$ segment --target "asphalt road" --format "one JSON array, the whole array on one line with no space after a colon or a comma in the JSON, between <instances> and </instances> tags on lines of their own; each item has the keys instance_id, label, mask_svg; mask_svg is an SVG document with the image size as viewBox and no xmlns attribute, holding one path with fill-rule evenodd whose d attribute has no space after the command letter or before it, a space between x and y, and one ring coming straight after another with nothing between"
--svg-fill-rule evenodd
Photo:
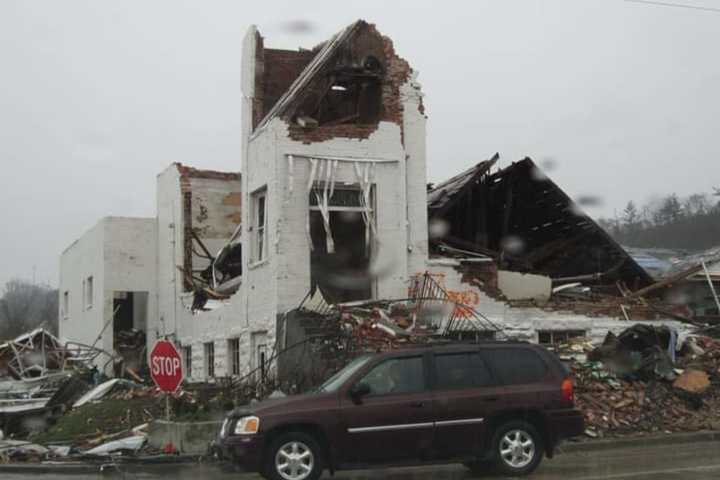
<instances>
[{"instance_id":1,"label":"asphalt road","mask_svg":"<svg viewBox=\"0 0 720 480\"><path fill-rule=\"evenodd\" d=\"M541 467L527 480L707 480L720 478L720 442L705 442L680 445L628 448L610 451L559 455L553 460L545 459ZM37 475L8 474L2 478L25 480L95 480L99 479L148 480L167 478L179 480L256 480L261 478L256 475L241 475L237 473L221 472L216 466L191 467L169 468L153 473L125 472L101 475L59 475L51 474ZM453 480L477 478L493 478L499 480L507 477L496 476L474 477L461 466L445 466L421 467L344 472L334 477L343 480L401 480L432 479Z\"/></svg>"}]
</instances>

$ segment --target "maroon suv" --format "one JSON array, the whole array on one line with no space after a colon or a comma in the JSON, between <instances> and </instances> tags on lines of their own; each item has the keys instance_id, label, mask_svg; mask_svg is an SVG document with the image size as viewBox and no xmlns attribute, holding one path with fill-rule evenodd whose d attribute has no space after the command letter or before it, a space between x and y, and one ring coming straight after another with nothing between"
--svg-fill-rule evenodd
<instances>
[{"instance_id":1,"label":"maroon suv","mask_svg":"<svg viewBox=\"0 0 720 480\"><path fill-rule=\"evenodd\" d=\"M539 464L544 454L551 458L560 439L578 435L585 429L582 414L574 408L572 381L563 365L555 355L536 345L504 342L467 345L450 345L423 347L358 357L312 393L266 401L233 412L224 422L216 446L223 457L232 460L246 470L258 472L265 477L277 480L315 480L327 468L331 472L340 469L382 465L461 462L473 470L494 466L505 474L520 475L532 472Z\"/></svg>"}]
</instances>

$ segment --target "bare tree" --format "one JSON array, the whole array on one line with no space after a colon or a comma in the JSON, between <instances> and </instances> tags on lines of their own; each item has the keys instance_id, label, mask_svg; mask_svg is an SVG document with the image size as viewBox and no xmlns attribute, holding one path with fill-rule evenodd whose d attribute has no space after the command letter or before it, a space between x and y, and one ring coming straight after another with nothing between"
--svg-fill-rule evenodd
<instances>
[{"instance_id":1,"label":"bare tree","mask_svg":"<svg viewBox=\"0 0 720 480\"><path fill-rule=\"evenodd\" d=\"M7 281L0 302L0 339L6 338L12 338L34 328L41 326L57 334L58 308L58 295L57 290L45 285L38 285L18 279Z\"/></svg>"},{"instance_id":2,"label":"bare tree","mask_svg":"<svg viewBox=\"0 0 720 480\"><path fill-rule=\"evenodd\" d=\"M690 216L703 215L712 209L712 204L708 195L706 194L693 194L683 200L683 208L685 215Z\"/></svg>"},{"instance_id":3,"label":"bare tree","mask_svg":"<svg viewBox=\"0 0 720 480\"><path fill-rule=\"evenodd\" d=\"M640 224L640 215L634 202L630 200L623 211L622 217L624 228L632 232L639 228Z\"/></svg>"}]
</instances>

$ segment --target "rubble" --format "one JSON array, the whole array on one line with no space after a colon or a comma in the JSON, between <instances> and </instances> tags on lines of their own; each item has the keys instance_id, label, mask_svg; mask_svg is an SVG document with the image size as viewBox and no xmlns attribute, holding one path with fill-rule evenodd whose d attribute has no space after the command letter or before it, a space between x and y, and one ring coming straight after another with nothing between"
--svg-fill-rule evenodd
<instances>
[{"instance_id":1,"label":"rubble","mask_svg":"<svg viewBox=\"0 0 720 480\"><path fill-rule=\"evenodd\" d=\"M280 349L268 357L268 361L282 365L280 370L271 374L256 370L243 377L233 380L236 385L244 384L252 377L264 378L260 385L250 385L241 396L252 395L252 389L268 394L279 388L287 394L307 391L318 385L361 353L392 350L409 345L459 340L470 341L498 338L503 335L500 328L473 308L455 301L436 281L430 273L414 277L409 289L407 299L356 301L331 305L326 302L320 288L308 295L298 308L286 313L282 321L284 328L292 331L292 335L283 335L286 343L278 345Z\"/></svg>"},{"instance_id":2,"label":"rubble","mask_svg":"<svg viewBox=\"0 0 720 480\"><path fill-rule=\"evenodd\" d=\"M96 400L101 398L113 388L121 379L116 378L107 381L97 386L85 394L80 398L73 404L73 408L77 408L91 401Z\"/></svg>"},{"instance_id":3,"label":"rubble","mask_svg":"<svg viewBox=\"0 0 720 480\"><path fill-rule=\"evenodd\" d=\"M109 364L114 361L114 356L100 349L75 342L66 342L59 339L46 330L39 328L0 345L0 427L8 434L26 434L42 428L46 421L61 414L88 388L90 379L97 371L96 364Z\"/></svg>"},{"instance_id":4,"label":"rubble","mask_svg":"<svg viewBox=\"0 0 720 480\"><path fill-rule=\"evenodd\" d=\"M605 363L583 359L583 357L594 358L593 351L604 348L594 349L582 340L558 347L561 357L569 363L576 385L576 405L584 412L587 428L586 435L591 438L615 437L649 433L693 431L716 428L720 421L720 342L712 338L696 336L673 348L678 354L672 367L673 374L680 375L673 383L656 374L654 368L639 370L616 369L612 362ZM626 339L634 337L638 332L634 326L615 337ZM684 346L689 342L696 345L703 351L689 349ZM604 360L612 359L605 353Z\"/></svg>"},{"instance_id":5,"label":"rubble","mask_svg":"<svg viewBox=\"0 0 720 480\"><path fill-rule=\"evenodd\" d=\"M43 446L31 442L14 440L0 440L0 463L7 463L21 461L38 461L44 458L48 454L49 449Z\"/></svg>"},{"instance_id":6,"label":"rubble","mask_svg":"<svg viewBox=\"0 0 720 480\"><path fill-rule=\"evenodd\" d=\"M122 451L136 452L142 448L148 438L144 435L136 435L105 443L83 453L86 455L106 455L117 452Z\"/></svg>"},{"instance_id":7,"label":"rubble","mask_svg":"<svg viewBox=\"0 0 720 480\"><path fill-rule=\"evenodd\" d=\"M77 368L88 367L102 355L106 355L108 362L113 356L98 348L73 342L63 342L46 330L39 328L0 345L0 392L4 391L2 383L11 380L20 380L29 385L33 383L38 384L43 380L55 376L62 376L63 372L72 371Z\"/></svg>"},{"instance_id":8,"label":"rubble","mask_svg":"<svg viewBox=\"0 0 720 480\"><path fill-rule=\"evenodd\" d=\"M673 384L673 386L691 393L702 393L710 387L710 378L706 372L692 369L687 370L678 377Z\"/></svg>"},{"instance_id":9,"label":"rubble","mask_svg":"<svg viewBox=\"0 0 720 480\"><path fill-rule=\"evenodd\" d=\"M655 377L672 380L676 377L673 368L676 346L677 332L665 326L660 327L644 324L636 324L616 336L612 332L608 333L603 344L588 354L588 360L602 362L609 371L625 377L647 379Z\"/></svg>"}]
</instances>

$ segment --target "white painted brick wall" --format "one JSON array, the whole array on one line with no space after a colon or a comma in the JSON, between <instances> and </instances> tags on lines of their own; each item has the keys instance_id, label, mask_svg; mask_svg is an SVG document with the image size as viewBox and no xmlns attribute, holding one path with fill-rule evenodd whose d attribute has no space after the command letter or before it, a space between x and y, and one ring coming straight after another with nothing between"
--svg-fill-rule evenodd
<instances>
[{"instance_id":1,"label":"white painted brick wall","mask_svg":"<svg viewBox=\"0 0 720 480\"><path fill-rule=\"evenodd\" d=\"M106 217L63 252L60 262L60 281L59 290L61 310L65 290L70 294L70 311L67 321L61 315L59 325L61 337L81 343L93 344L107 322L111 322L113 314L113 295L115 291L136 291L148 292L148 322L156 311L156 263L155 259L156 229L156 220L151 218ZM108 323L98 346L109 352L113 351L112 324ZM93 277L93 297L92 307L88 308L83 298L83 283L89 276Z\"/></svg>"},{"instance_id":2,"label":"white painted brick wall","mask_svg":"<svg viewBox=\"0 0 720 480\"><path fill-rule=\"evenodd\" d=\"M618 333L636 323L633 321L629 322L619 317L590 317L569 312L549 311L538 308L514 308L503 302L495 300L473 285L466 284L461 281L461 275L451 265L452 261L444 260L440 262L430 260L426 269L433 275L445 275L441 285L448 291L465 293L464 298L476 298L478 303L470 306L489 319L498 326L509 336L522 340L537 342L537 330L586 330L594 343L601 343L608 331ZM687 329L684 324L669 319L642 323L671 326L679 331L683 331Z\"/></svg>"}]
</instances>

